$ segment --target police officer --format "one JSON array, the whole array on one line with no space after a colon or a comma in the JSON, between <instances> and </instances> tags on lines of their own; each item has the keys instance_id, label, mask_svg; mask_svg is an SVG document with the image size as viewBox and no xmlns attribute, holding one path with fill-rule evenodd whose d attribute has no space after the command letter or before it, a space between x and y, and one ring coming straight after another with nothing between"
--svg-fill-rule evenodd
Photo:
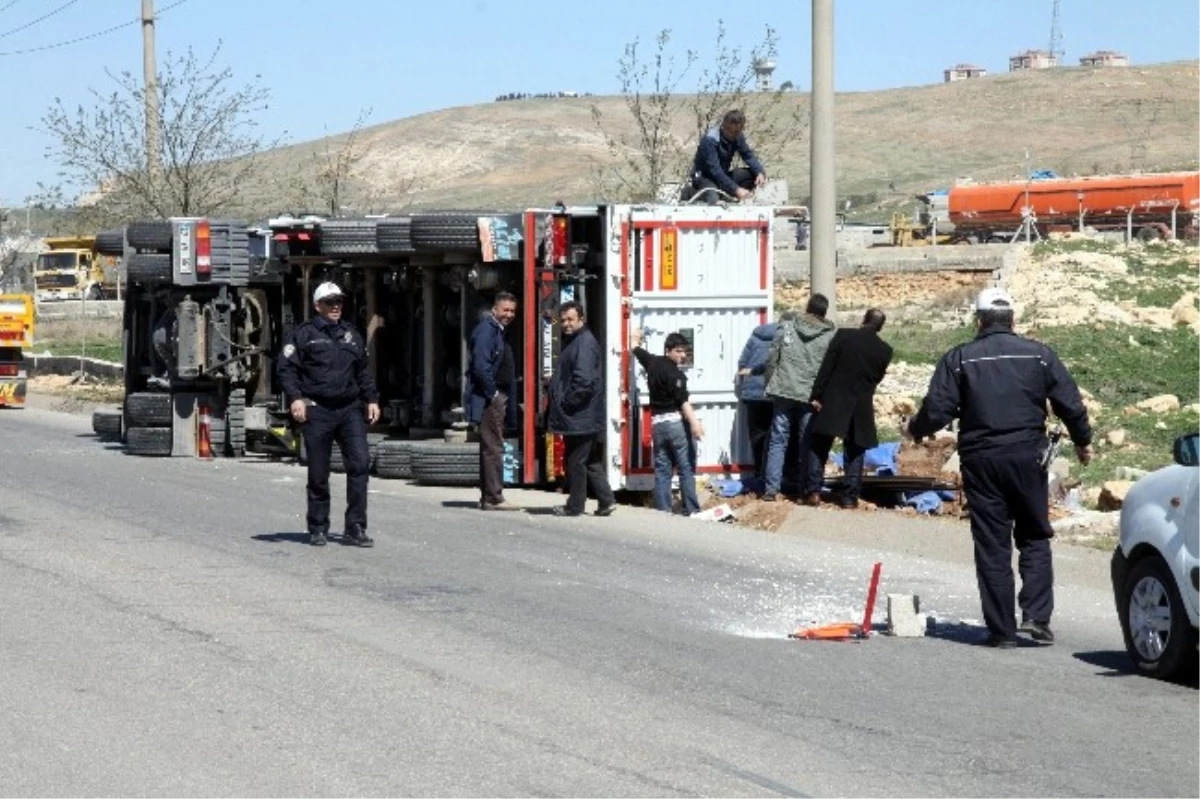
<instances>
[{"instance_id":1,"label":"police officer","mask_svg":"<svg viewBox=\"0 0 1200 799\"><path fill-rule=\"evenodd\" d=\"M367 492L369 464L366 424L378 421L380 414L378 390L369 372L369 360L362 336L349 324L343 321L344 292L333 282L324 282L314 291L314 305L318 315L294 329L285 346L278 373L292 417L302 425L308 460L307 523L311 545L324 546L328 538L330 504L329 478L332 443L337 440L345 461L347 505L343 542L363 547L373 546L373 540L367 533Z\"/></svg>"},{"instance_id":2,"label":"police officer","mask_svg":"<svg viewBox=\"0 0 1200 799\"><path fill-rule=\"evenodd\" d=\"M970 514L977 576L990 647L1014 648L1018 629L1014 614L1014 580L1011 563L1012 539L1017 541L1022 588L1016 599L1023 613L1020 631L1043 643L1053 643L1054 635L1049 624L1053 608L1053 578L1048 509L1048 482L1042 456L1047 446L1045 431L1047 402L1067 427L1080 462L1086 465L1092 458L1092 430L1076 384L1054 351L1044 344L1013 333L1014 309L1011 297L998 287L982 291L976 301L976 338L947 352L939 361L921 409L905 430L912 438L928 437L957 417L960 421L958 444L963 484Z\"/></svg>"}]
</instances>

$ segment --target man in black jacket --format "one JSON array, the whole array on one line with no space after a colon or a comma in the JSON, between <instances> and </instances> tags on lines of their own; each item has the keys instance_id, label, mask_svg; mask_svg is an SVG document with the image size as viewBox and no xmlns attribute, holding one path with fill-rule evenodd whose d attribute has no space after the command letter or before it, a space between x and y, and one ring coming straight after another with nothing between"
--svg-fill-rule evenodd
<instances>
[{"instance_id":1,"label":"man in black jacket","mask_svg":"<svg viewBox=\"0 0 1200 799\"><path fill-rule=\"evenodd\" d=\"M939 361L920 411L907 427L906 433L915 438L926 437L945 427L954 417L960 418L958 450L975 547L975 563L989 645L1004 648L1016 647L1017 626L1014 614L1014 581L1011 564L1012 538L1017 542L1022 587L1017 600L1024 616L1019 630L1046 644L1055 640L1049 624L1053 608L1053 580L1047 475L1041 457L1047 445L1045 430L1047 402L1067 427L1080 462L1086 465L1092 458L1092 432L1078 387L1054 351L1045 344L1018 336L1012 329L1015 314L1011 298L1002 289L990 288L980 293L976 305L977 337L949 351Z\"/></svg>"},{"instance_id":2,"label":"man in black jacket","mask_svg":"<svg viewBox=\"0 0 1200 799\"><path fill-rule=\"evenodd\" d=\"M817 464L807 472L803 503L812 506L819 504L825 465L834 437L841 437L844 445L844 470L847 484L841 498L842 508L856 508L861 488L864 452L878 444L873 401L876 388L884 377L894 350L878 336L886 320L885 314L879 309L869 309L864 316L862 326L857 329L844 329L836 332L825 355L814 383L811 404L817 412L811 428L813 456Z\"/></svg>"},{"instance_id":3,"label":"man in black jacket","mask_svg":"<svg viewBox=\"0 0 1200 799\"><path fill-rule=\"evenodd\" d=\"M347 505L343 542L367 548L374 544L367 532L367 494L369 459L366 424L375 422L380 418L379 394L369 371L369 358L361 335L341 318L345 295L333 282L320 283L314 293L315 317L295 328L284 347L277 371L292 417L303 426L303 436L307 453L307 524L312 546L325 546L329 527L330 498L329 479L332 443L337 440L345 461Z\"/></svg>"},{"instance_id":4,"label":"man in black jacket","mask_svg":"<svg viewBox=\"0 0 1200 799\"><path fill-rule=\"evenodd\" d=\"M608 481L603 456L603 442L599 439L605 428L605 404L603 370L604 362L601 346L587 327L581 306L574 301L563 303L558 312L562 336L557 368L550 386L549 431L563 436L565 448L565 467L569 491L567 505L554 507L553 512L561 516L578 516L583 513L589 485L599 501L597 516L609 516L616 508L615 498Z\"/></svg>"},{"instance_id":5,"label":"man in black jacket","mask_svg":"<svg viewBox=\"0 0 1200 799\"><path fill-rule=\"evenodd\" d=\"M692 166L691 182L686 188L684 200L688 200L699 195L698 201L715 205L719 199L716 189L738 200L748 198L753 190L766 183L765 169L744 136L745 114L739 110L732 110L725 114L720 125L707 130L699 142ZM740 155L747 168L732 169L732 161L735 154Z\"/></svg>"},{"instance_id":6,"label":"man in black jacket","mask_svg":"<svg viewBox=\"0 0 1200 799\"><path fill-rule=\"evenodd\" d=\"M499 292L494 299L491 313L478 324L472 332L469 344L469 365L464 393L468 421L477 425L480 438L480 509L485 510L515 511L520 509L505 500L503 493L503 471L504 437L509 398L515 384L515 360L513 352L505 337L505 330L515 317L517 304L515 296L507 292Z\"/></svg>"}]
</instances>

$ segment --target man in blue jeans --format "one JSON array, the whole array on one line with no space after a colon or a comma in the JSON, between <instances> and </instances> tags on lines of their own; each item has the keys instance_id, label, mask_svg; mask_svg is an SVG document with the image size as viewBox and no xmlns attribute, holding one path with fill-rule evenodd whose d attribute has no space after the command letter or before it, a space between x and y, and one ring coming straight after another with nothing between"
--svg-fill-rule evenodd
<instances>
[{"instance_id":1,"label":"man in blue jeans","mask_svg":"<svg viewBox=\"0 0 1200 799\"><path fill-rule=\"evenodd\" d=\"M810 425L814 410L810 402L813 385L836 328L835 324L825 318L829 304L825 295L815 294L809 299L804 315L779 322L764 372L767 383L766 392L773 402L774 407L768 451L766 483L762 500L775 501L781 488L789 445L795 439L798 443L798 463L786 465L797 467L797 491L802 491L809 480L809 472L818 467L811 451Z\"/></svg>"},{"instance_id":2,"label":"man in blue jeans","mask_svg":"<svg viewBox=\"0 0 1200 799\"><path fill-rule=\"evenodd\" d=\"M641 347L642 333L636 329L631 334L632 352L646 372L650 398L655 474L654 500L656 509L670 513L673 505L671 492L673 473L678 472L684 513L690 515L699 512L700 507L695 485L695 453L693 441L703 439L704 430L692 407L687 387L687 379L680 367L688 358L688 340L679 333L671 333L666 338L663 357L652 355Z\"/></svg>"}]
</instances>

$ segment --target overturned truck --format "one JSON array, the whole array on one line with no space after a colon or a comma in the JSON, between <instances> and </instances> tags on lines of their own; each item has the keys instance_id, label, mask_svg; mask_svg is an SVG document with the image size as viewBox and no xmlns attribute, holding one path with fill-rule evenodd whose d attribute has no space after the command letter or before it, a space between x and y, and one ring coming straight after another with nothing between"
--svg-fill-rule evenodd
<instances>
[{"instance_id":1,"label":"overturned truck","mask_svg":"<svg viewBox=\"0 0 1200 799\"><path fill-rule=\"evenodd\" d=\"M120 435L130 455L239 457L248 452L304 458L303 430L287 416L274 366L290 330L313 314L311 291L322 281L333 280L348 294L344 317L358 327L368 345L372 373L381 391L382 420L369 431L375 473L432 483L470 485L478 481L478 450L462 416L469 333L502 290L518 297L518 315L506 334L515 354L517 381L507 427L505 482L526 485L552 482L562 475L562 443L546 430L547 388L559 348L557 306L568 299L582 304L590 326L607 354L605 459L613 487L646 491L654 482L647 389L629 349L630 330L643 328L647 350L660 351L667 333L679 331L689 340L689 388L708 435L698 446L697 472L735 476L753 460L733 389L738 355L753 329L771 318L773 305L772 208L751 206L617 205L536 209L515 213L452 211L360 220L285 217L254 227L222 220L192 218L132 223L125 229L124 259L128 281L124 320L126 393Z\"/></svg>"}]
</instances>

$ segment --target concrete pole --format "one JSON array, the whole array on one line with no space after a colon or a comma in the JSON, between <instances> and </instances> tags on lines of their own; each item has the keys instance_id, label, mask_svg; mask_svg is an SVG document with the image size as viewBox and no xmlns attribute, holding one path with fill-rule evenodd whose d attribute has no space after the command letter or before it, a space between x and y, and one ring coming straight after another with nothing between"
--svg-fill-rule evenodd
<instances>
[{"instance_id":1,"label":"concrete pole","mask_svg":"<svg viewBox=\"0 0 1200 799\"><path fill-rule=\"evenodd\" d=\"M155 54L154 5L153 0L142 0L142 18L145 102L146 148L147 166L152 178L161 170L161 138L160 113Z\"/></svg>"},{"instance_id":2,"label":"concrete pole","mask_svg":"<svg viewBox=\"0 0 1200 799\"><path fill-rule=\"evenodd\" d=\"M834 124L834 23L833 0L812 0L812 90L810 168L810 179L812 198L810 240L810 286L812 293L821 293L829 299L829 314L831 318L836 306L836 206Z\"/></svg>"}]
</instances>

